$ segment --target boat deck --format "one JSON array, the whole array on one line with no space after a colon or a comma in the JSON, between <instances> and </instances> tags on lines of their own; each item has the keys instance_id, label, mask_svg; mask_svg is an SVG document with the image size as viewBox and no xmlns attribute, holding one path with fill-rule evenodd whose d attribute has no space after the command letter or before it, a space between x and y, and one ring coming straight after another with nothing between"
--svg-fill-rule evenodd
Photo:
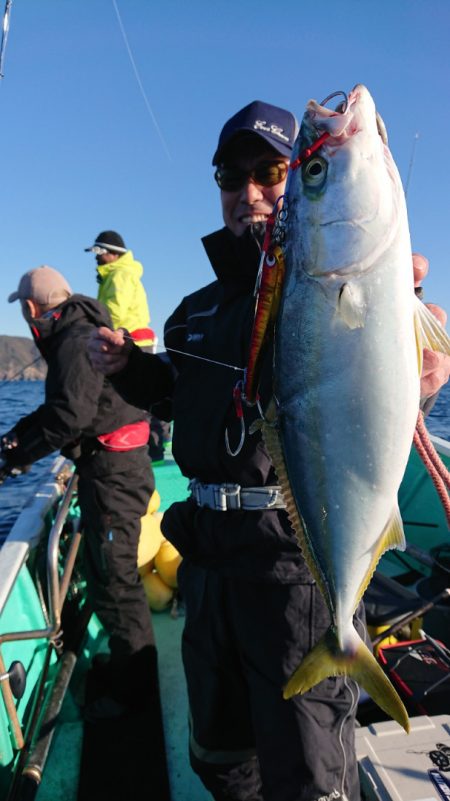
<instances>
[{"instance_id":1,"label":"boat deck","mask_svg":"<svg viewBox=\"0 0 450 801\"><path fill-rule=\"evenodd\" d=\"M182 608L176 617L168 610L152 613L158 656L158 669L166 755L170 787L170 797L165 789L151 784L155 781L150 764L139 764L134 768L143 775L136 778L135 786L147 784L148 792L143 792L141 798L151 797L154 801L210 801L211 797L190 767L188 756L188 704L181 658L181 640L183 625ZM92 796L86 788L88 779L80 775L80 769L83 764L83 729L82 708L84 700L86 673L88 665L87 656L82 655L73 677L70 689L65 698L60 715L60 724L55 733L44 775L36 796L36 801L92 801ZM180 499L187 490L187 480L181 476L176 463L169 461L155 465L156 485L162 500L160 511L165 511L172 502ZM98 763L98 770L106 772L103 795L101 781L95 780L95 801L138 801L138 795L132 790L127 798L123 797L120 779L121 765L105 765ZM95 641L95 651L107 651L107 637L95 617L90 623L89 632L91 640ZM144 731L147 741L149 757L154 747L155 735L150 724ZM140 750L145 754L145 744L139 743ZM99 730L99 736L106 736L103 728ZM130 737L136 736L139 732L131 731ZM125 772L128 766L122 765ZM117 789L114 796L114 783Z\"/></svg>"},{"instance_id":2,"label":"boat deck","mask_svg":"<svg viewBox=\"0 0 450 801\"><path fill-rule=\"evenodd\" d=\"M163 713L164 733L170 788L170 801L210 801L211 797L190 767L188 757L188 704L180 656L183 619L171 617L170 610L153 614L153 619L158 651L161 704ZM75 675L72 684L72 691L67 694L61 711L60 724L55 734L43 779L36 796L36 801L79 801L80 767L82 760L83 736L83 723L81 712L84 691L82 675ZM109 780L105 785L105 794L102 798L96 791L95 801L134 801L134 799L112 796ZM147 771L148 798L157 799L159 791L152 790L152 774ZM148 748L150 753L153 746L151 728L148 732ZM87 796L83 793L83 801L87 801ZM104 635L99 631L101 640ZM80 674L84 671L81 664ZM148 770L144 764L143 771Z\"/></svg>"}]
</instances>

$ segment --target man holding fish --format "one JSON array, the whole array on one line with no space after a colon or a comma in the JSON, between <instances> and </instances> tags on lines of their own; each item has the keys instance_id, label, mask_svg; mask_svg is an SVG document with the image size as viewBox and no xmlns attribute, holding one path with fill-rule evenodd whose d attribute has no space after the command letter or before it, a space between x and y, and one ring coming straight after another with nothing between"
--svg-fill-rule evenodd
<instances>
[{"instance_id":1,"label":"man holding fish","mask_svg":"<svg viewBox=\"0 0 450 801\"><path fill-rule=\"evenodd\" d=\"M360 600L370 568L383 549L383 529L374 536L373 556L365 570L358 565L357 586L348 588L352 543L325 540L321 550L309 536L316 523L315 493L319 499L319 523L340 515L328 508L327 485L313 433L304 440L296 425L304 407L316 411L310 427L326 431L332 447L334 409L312 404L324 376L323 353L330 371L334 360L326 339L339 343L340 329L361 339L367 318L375 331L380 327L368 312L373 294L365 295L351 269L360 257L369 271L370 243L358 238L374 214L368 199L361 201L345 172L337 177L345 196L326 197L327 220L321 220L321 201L327 194L326 172L336 151L344 171L352 154L337 147L364 119L357 96L350 94L343 111L324 113L333 141L310 155L314 141L300 133L295 152L299 170L289 169L298 126L291 112L259 101L247 105L224 125L214 158L225 227L202 240L218 279L184 299L165 325L165 342L173 369L174 455L183 473L191 479L191 498L171 506L163 520L163 531L183 555L178 584L187 609L182 651L190 699L190 763L217 801L317 801L360 798L353 736L359 685L364 670L352 670L361 660L373 670L370 652L363 644L365 632ZM112 377L116 387L128 400L147 406L161 399L156 372L159 356L142 354L122 332L100 328L89 343L94 365ZM264 262L260 299L271 267L282 262L281 251L264 234L274 206L283 194L290 171L284 214L274 226L286 255L286 275L277 318L278 296L267 296L268 310L263 309L264 335L255 338L255 286L259 265ZM423 344L415 318L413 276L418 285L427 272L426 259L415 255L413 270L409 251L407 269L401 266L412 315L404 341L417 341L416 356L421 368ZM449 378L450 357L436 351L423 357L422 395L431 396ZM331 386L331 398L345 397L356 428L364 417L364 375L357 355L348 354L359 365L354 388ZM250 404L232 368L247 365L250 356L257 363ZM407 423L419 410L419 365L414 376L409 351L407 371L412 398ZM333 274L331 248L320 239L322 222L326 233L336 221L336 247L342 260ZM393 508L385 520L388 543L401 544L401 525ZM289 308L303 279L309 304L296 315ZM312 325L316 289L325 308L323 333ZM318 643L325 642L317 654L318 679L306 657ZM342 486L331 492L334 506L346 505ZM338 221L351 222L355 197L359 218L356 225L341 226ZM274 364L272 319L282 320L276 335ZM296 460L312 464L305 474L296 472ZM331 272L338 291L327 286L323 273ZM306 363L309 386L297 387ZM369 231L378 253L384 251L376 234ZM346 450L340 439L335 449L340 458ZM296 669L306 661L306 680ZM300 179L310 194L301 199ZM378 673L372 683L379 702ZM373 346L378 359L384 343ZM309 516L305 535L303 505ZM334 597L344 572L343 589ZM370 341L363 356L370 361ZM261 433L261 409L266 418ZM371 393L376 381L367 379ZM375 509L380 520L386 511ZM355 544L356 560L363 561ZM304 219L308 229L298 231Z\"/></svg>"}]
</instances>

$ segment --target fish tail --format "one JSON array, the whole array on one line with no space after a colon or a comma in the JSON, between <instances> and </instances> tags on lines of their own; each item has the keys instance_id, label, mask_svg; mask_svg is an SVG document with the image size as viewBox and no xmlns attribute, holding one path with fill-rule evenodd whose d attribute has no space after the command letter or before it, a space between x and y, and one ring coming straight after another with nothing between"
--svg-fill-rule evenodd
<instances>
[{"instance_id":1,"label":"fish tail","mask_svg":"<svg viewBox=\"0 0 450 801\"><path fill-rule=\"evenodd\" d=\"M347 655L340 649L334 627L330 627L323 637L307 655L292 675L283 690L283 696L287 699L298 693L304 693L326 678L341 675L349 676L357 682L387 714L399 723L408 734L410 726L407 712L398 694L369 649L353 628L352 635L352 646Z\"/></svg>"}]
</instances>

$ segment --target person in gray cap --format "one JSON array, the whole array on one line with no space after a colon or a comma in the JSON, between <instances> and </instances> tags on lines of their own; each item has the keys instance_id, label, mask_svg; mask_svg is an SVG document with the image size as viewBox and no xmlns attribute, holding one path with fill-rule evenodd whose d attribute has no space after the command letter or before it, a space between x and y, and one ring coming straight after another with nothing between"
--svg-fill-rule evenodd
<instances>
[{"instance_id":1,"label":"person in gray cap","mask_svg":"<svg viewBox=\"0 0 450 801\"><path fill-rule=\"evenodd\" d=\"M44 312L55 307L66 300L72 295L72 291L66 279L56 270L46 265L43 265L24 274L21 279L17 290L9 295L8 302L10 303L21 300L22 310L27 317L37 316L34 312L37 304Z\"/></svg>"},{"instance_id":2,"label":"person in gray cap","mask_svg":"<svg viewBox=\"0 0 450 801\"><path fill-rule=\"evenodd\" d=\"M87 711L90 719L112 717L123 714L139 699L145 701L152 670L155 678L156 654L150 612L137 568L137 552L142 518L146 513L154 482L147 446L149 433L148 414L124 401L106 378L93 367L87 352L86 343L92 331L99 326L111 326L111 318L103 305L94 299L73 293L64 276L52 267L42 266L26 273L20 280L18 289L9 296L9 302L19 301L36 343L48 366L45 388L45 400L35 411L18 420L13 429L1 437L2 460L6 463L6 471L15 471L57 450L74 461L79 478L78 495L83 520L85 573L90 603L109 635L110 661L102 675L108 677L104 695Z\"/></svg>"},{"instance_id":3,"label":"person in gray cap","mask_svg":"<svg viewBox=\"0 0 450 801\"><path fill-rule=\"evenodd\" d=\"M318 801L322 799L358 800L360 787L353 739L358 687L344 676L327 679L307 693L284 701L282 690L291 673L329 626L329 613L299 549L277 486L277 478L259 428L241 443L242 421L232 401L237 375L228 366L247 364L255 304L254 292L266 223L276 200L283 194L298 123L290 111L256 100L237 112L223 127L213 159L225 227L202 239L217 279L184 299L165 324L165 341L175 374L172 387L174 426L173 453L182 471L190 480L191 498L174 504L164 514L162 529L184 558L178 572L179 589L187 610L182 645L189 700L191 765L217 801ZM157 376L159 356L143 354L118 332L96 330L89 345L92 361L111 378L119 392L145 408L162 396ZM270 347L264 357L260 386L261 406L265 409L272 395L272 355ZM260 416L256 405L241 407L246 432ZM441 377L434 373L435 389L449 376L450 359ZM363 609L357 609L356 626L364 636Z\"/></svg>"}]
</instances>

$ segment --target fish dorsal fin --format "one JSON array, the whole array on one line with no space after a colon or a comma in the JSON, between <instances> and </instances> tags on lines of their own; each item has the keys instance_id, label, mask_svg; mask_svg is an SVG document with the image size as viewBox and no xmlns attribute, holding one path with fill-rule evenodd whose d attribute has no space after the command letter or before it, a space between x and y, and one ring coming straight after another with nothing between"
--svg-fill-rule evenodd
<instances>
[{"instance_id":1,"label":"fish dorsal fin","mask_svg":"<svg viewBox=\"0 0 450 801\"><path fill-rule=\"evenodd\" d=\"M415 315L415 324L416 336L419 340L421 349L426 348L430 350L437 351L450 355L450 338L446 331L435 316L431 312L418 298L416 298Z\"/></svg>"},{"instance_id":2,"label":"fish dorsal fin","mask_svg":"<svg viewBox=\"0 0 450 801\"><path fill-rule=\"evenodd\" d=\"M276 401L272 400L267 408L262 429L263 439L272 461L282 493L290 523L295 534L298 543L310 571L317 583L325 599L329 598L329 592L319 571L316 563L312 558L304 525L292 492L290 484L285 460L277 425Z\"/></svg>"},{"instance_id":3,"label":"fish dorsal fin","mask_svg":"<svg viewBox=\"0 0 450 801\"><path fill-rule=\"evenodd\" d=\"M345 323L348 328L353 329L364 327L366 314L366 306L359 288L356 284L348 282L343 284L339 292L337 307L337 316Z\"/></svg>"},{"instance_id":4,"label":"fish dorsal fin","mask_svg":"<svg viewBox=\"0 0 450 801\"><path fill-rule=\"evenodd\" d=\"M266 411L262 429L263 439L272 461L286 506L290 522L296 536L300 548L304 551L304 536L303 525L294 500L291 489L277 424L277 415L275 401L272 399Z\"/></svg>"}]
</instances>

